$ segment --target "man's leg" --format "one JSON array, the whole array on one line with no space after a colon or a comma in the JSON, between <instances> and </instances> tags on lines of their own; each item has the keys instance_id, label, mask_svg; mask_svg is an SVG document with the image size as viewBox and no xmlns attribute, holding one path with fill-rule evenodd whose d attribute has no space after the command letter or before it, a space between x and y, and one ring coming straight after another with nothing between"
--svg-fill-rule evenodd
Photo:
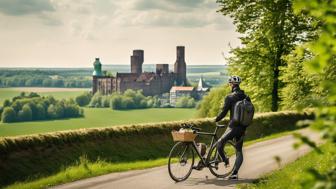
<instances>
[{"instance_id":1,"label":"man's leg","mask_svg":"<svg viewBox=\"0 0 336 189\"><path fill-rule=\"evenodd\" d=\"M217 146L217 150L222 159L225 163L226 164L228 164L228 160L224 153L224 147L228 140L230 140L234 138L233 130L231 128L227 128L227 130L226 131L218 141Z\"/></svg>"},{"instance_id":2,"label":"man's leg","mask_svg":"<svg viewBox=\"0 0 336 189\"><path fill-rule=\"evenodd\" d=\"M237 174L243 162L243 153L242 149L243 145L243 138L241 138L244 136L242 136L238 138L237 138L236 149L236 158L234 167L232 175L233 174Z\"/></svg>"},{"instance_id":3,"label":"man's leg","mask_svg":"<svg viewBox=\"0 0 336 189\"><path fill-rule=\"evenodd\" d=\"M231 175L229 178L230 179L238 179L238 172L243 162L243 153L242 149L243 145L243 132L236 137L235 138L237 142L236 145L236 158L232 174Z\"/></svg>"}]
</instances>

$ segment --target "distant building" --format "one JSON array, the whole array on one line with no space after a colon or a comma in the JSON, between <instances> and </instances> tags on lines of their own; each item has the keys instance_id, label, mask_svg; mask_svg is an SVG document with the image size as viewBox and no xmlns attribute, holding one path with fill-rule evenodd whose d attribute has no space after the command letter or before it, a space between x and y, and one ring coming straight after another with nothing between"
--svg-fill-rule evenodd
<instances>
[{"instance_id":1,"label":"distant building","mask_svg":"<svg viewBox=\"0 0 336 189\"><path fill-rule=\"evenodd\" d=\"M204 96L210 91L211 87L211 86L204 82L206 81L203 80L203 76L201 76L201 78L199 80L198 85L196 90L199 98L201 99Z\"/></svg>"},{"instance_id":2,"label":"distant building","mask_svg":"<svg viewBox=\"0 0 336 189\"><path fill-rule=\"evenodd\" d=\"M178 99L185 96L190 97L191 97L195 96L196 92L195 88L191 86L173 86L170 91L170 104L174 106L176 105L176 103L177 99Z\"/></svg>"},{"instance_id":3,"label":"distant building","mask_svg":"<svg viewBox=\"0 0 336 189\"><path fill-rule=\"evenodd\" d=\"M115 92L122 93L128 89L138 90L142 90L144 95L149 96L157 95L169 92L173 85L183 86L187 84L186 73L185 50L185 46L177 46L177 56L176 61L174 65L174 72L169 72L169 64L156 64L156 72L142 72L142 65L144 61L144 50L134 50L130 58L131 73L116 73L116 76L107 76L102 73L102 66L100 62L99 58L96 58L94 65L93 78L92 82L93 82L92 92L94 93L99 92L103 94L110 94Z\"/></svg>"}]
</instances>

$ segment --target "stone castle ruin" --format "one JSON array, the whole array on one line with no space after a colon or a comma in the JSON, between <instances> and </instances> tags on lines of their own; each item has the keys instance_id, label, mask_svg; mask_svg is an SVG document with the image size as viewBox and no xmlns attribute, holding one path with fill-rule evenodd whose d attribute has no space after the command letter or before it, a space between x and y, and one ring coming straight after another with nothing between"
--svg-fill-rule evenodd
<instances>
[{"instance_id":1,"label":"stone castle ruin","mask_svg":"<svg viewBox=\"0 0 336 189\"><path fill-rule=\"evenodd\" d=\"M142 90L144 95L147 96L160 95L158 94L168 93L173 86L184 86L187 84L186 73L185 50L185 46L177 46L177 57L176 61L174 65L174 72L169 72L169 64L156 64L156 72L142 72L142 66L144 62L144 50L133 50L133 53L130 58L131 64L131 73L119 73L117 72L115 76L108 76L103 74L102 70L102 66L98 57L94 62L93 81L93 86L92 90L93 94L99 92L105 95L117 92L122 93L128 89L138 90Z\"/></svg>"}]
</instances>

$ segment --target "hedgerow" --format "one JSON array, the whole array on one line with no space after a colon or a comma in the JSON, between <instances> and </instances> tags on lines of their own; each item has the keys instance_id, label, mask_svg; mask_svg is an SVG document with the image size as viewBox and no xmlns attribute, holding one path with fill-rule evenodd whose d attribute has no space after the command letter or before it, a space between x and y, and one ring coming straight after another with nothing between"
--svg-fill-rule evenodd
<instances>
[{"instance_id":1,"label":"hedgerow","mask_svg":"<svg viewBox=\"0 0 336 189\"><path fill-rule=\"evenodd\" d=\"M16 137L0 138L0 187L6 185L16 182L40 177L41 175L46 176L57 172L64 168L75 164L81 156L85 155L90 161L103 160L109 162L127 162L141 160L155 159L167 156L173 143L170 131L179 129L182 124L189 124L200 128L204 131L213 131L215 128L213 118L206 118L187 121L183 121L149 124L144 124L95 129L84 129L73 131L62 132ZM246 140L251 140L273 133L296 129L295 123L299 120L308 119L312 119L314 116L312 112L299 113L295 112L279 112L271 113L257 114L252 125L247 130Z\"/></svg>"}]
</instances>

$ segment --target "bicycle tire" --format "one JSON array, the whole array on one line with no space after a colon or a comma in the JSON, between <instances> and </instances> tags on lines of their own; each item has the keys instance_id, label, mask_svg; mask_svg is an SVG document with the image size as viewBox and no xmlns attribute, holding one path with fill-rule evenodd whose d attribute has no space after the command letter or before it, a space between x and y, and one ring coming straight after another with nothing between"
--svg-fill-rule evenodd
<instances>
[{"instance_id":1,"label":"bicycle tire","mask_svg":"<svg viewBox=\"0 0 336 189\"><path fill-rule=\"evenodd\" d=\"M186 180L190 175L192 171L194 163L194 152L191 143L183 142L177 142L173 147L170 152L168 162L168 171L170 176L174 181L179 182ZM190 167L185 167L186 169L186 173L181 176L177 176L173 168L174 165L179 165L184 166L189 162L185 159L187 158L192 158L188 161L190 161ZM173 158L179 158L177 159L179 161L175 162L173 162L177 160L175 159ZM174 156L177 155L177 157Z\"/></svg>"},{"instance_id":2,"label":"bicycle tire","mask_svg":"<svg viewBox=\"0 0 336 189\"><path fill-rule=\"evenodd\" d=\"M209 169L211 173L215 176L219 178L224 178L231 174L233 170L234 166L226 167L225 167L224 163L218 153L217 148L215 145L212 149L210 149L209 153L211 153L209 160ZM236 153L236 148L235 144L231 141L228 141L224 148L227 148L227 144L228 145L230 145L235 151ZM230 155L230 154L226 156L229 158L233 155Z\"/></svg>"}]
</instances>

